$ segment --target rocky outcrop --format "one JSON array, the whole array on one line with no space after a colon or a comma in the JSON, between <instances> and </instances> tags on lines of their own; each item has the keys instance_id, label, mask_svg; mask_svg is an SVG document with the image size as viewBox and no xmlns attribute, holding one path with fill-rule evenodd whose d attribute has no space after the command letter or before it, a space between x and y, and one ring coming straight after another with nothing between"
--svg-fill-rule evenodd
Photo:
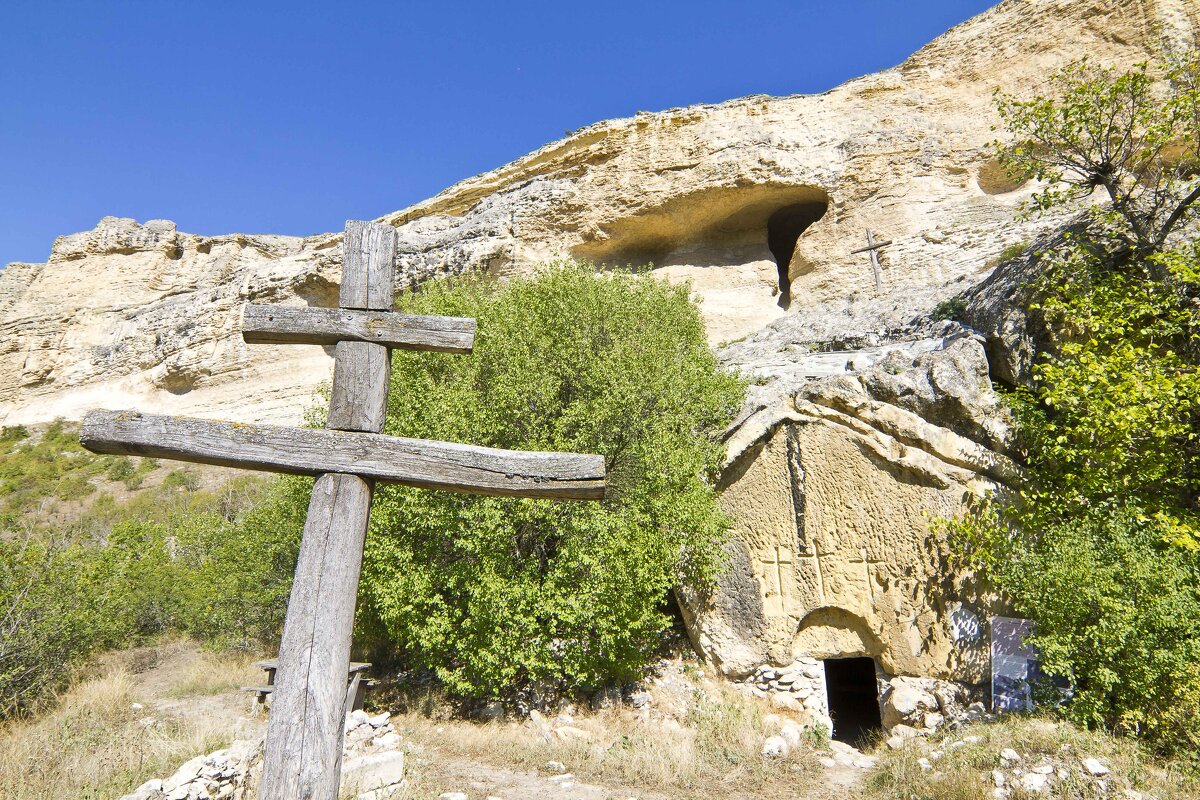
<instances>
[{"instance_id":1,"label":"rocky outcrop","mask_svg":"<svg viewBox=\"0 0 1200 800\"><path fill-rule=\"evenodd\" d=\"M1110 0L1009 0L945 34L898 66L815 96L757 96L597 123L491 172L464 181L429 200L383 217L399 231L398 288L406 289L432 276L470 272L504 275L525 272L554 257L573 256L611 265L652 261L656 275L694 283L714 345L748 336L738 351L760 364L784 349L874 337L883 342L925 310L978 281L1003 247L1057 225L1053 218L1013 223L1013 209L1032 189L1009 181L984 147L991 134L993 89L1025 92L1056 66L1086 53L1093 61L1126 64L1144 58L1162 21L1177 44L1187 44L1198 15L1195 0L1131 4ZM147 410L206 414L261 421L297 422L331 365L321 348L246 348L237 334L239 308L247 299L330 305L339 275L339 237L197 236L181 233L171 223L108 219L92 231L58 239L46 264L10 264L0 279L0 424L77 416L89 406L136 405ZM861 248L868 228L883 242L878 279Z\"/></svg>"},{"instance_id":2,"label":"rocky outcrop","mask_svg":"<svg viewBox=\"0 0 1200 800\"><path fill-rule=\"evenodd\" d=\"M239 336L241 307L247 300L317 305L336 304L338 269L321 240L279 236L197 236L178 232L170 221L140 223L108 217L90 232L58 238L46 264L12 264L0 274L0 422L8 424L78 416L91 407L132 407L176 413L224 414L243 419L297 419L311 403L315 385L328 377L328 356L319 348L247 347Z\"/></svg>"}]
</instances>

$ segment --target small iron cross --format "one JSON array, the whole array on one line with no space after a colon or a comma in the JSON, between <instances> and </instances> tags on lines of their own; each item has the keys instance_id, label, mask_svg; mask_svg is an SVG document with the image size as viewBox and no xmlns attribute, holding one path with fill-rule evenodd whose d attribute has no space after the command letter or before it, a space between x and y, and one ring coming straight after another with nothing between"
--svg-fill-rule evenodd
<instances>
[{"instance_id":1,"label":"small iron cross","mask_svg":"<svg viewBox=\"0 0 1200 800\"><path fill-rule=\"evenodd\" d=\"M877 291L882 290L882 274L877 252L884 247L892 244L891 240L876 243L872 231L867 229L866 234L868 246L850 251L852 255L864 252L869 252Z\"/></svg>"},{"instance_id":2,"label":"small iron cross","mask_svg":"<svg viewBox=\"0 0 1200 800\"><path fill-rule=\"evenodd\" d=\"M96 453L139 455L242 468L316 476L304 529L281 641L275 692L267 732L260 800L336 800L338 795L348 669L358 581L374 483L380 481L478 494L567 499L603 499L606 472L602 456L505 450L381 435L387 407L391 348L462 353L472 351L475 329L474 319L393 313L396 234L390 225L350 221L343 238L343 273L337 309L247 305L243 317L243 338L250 343L336 344L334 376L326 431L223 422L116 411L92 411L85 417L80 438L84 447Z\"/></svg>"}]
</instances>

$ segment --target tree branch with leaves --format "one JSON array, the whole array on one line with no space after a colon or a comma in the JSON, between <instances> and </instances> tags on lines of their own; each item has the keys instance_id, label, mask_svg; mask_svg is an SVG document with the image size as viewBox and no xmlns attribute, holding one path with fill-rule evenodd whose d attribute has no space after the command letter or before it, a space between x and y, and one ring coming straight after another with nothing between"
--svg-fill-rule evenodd
<instances>
[{"instance_id":1,"label":"tree branch with leaves","mask_svg":"<svg viewBox=\"0 0 1200 800\"><path fill-rule=\"evenodd\" d=\"M1197 216L1200 188L1200 56L1193 54L1155 64L1141 63L1126 71L1097 66L1086 59L1073 62L1049 77L1049 92L1024 100L999 92L995 101L1004 127L1014 135L1013 141L991 144L1002 165L1015 177L1040 180L1046 185L1032 196L1033 206L1040 211L1075 203L1102 187L1110 202L1095 208L1111 224L1115 234L1140 258L1163 249L1173 231Z\"/></svg>"}]
</instances>

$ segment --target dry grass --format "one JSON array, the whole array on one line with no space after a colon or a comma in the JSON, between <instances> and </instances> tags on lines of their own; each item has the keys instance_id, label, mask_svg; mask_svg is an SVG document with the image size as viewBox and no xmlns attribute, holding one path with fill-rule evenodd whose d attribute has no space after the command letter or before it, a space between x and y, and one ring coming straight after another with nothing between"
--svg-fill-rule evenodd
<instances>
[{"instance_id":1,"label":"dry grass","mask_svg":"<svg viewBox=\"0 0 1200 800\"><path fill-rule=\"evenodd\" d=\"M184 698L228 692L252 673L249 656L225 657L203 653L191 642L172 642L155 648L140 648L105 658L98 675L79 682L60 696L56 705L34 719L13 721L0 727L0 797L4 800L62 800L78 798L110 800L128 792L151 777L166 777L189 758L229 745L232 729L228 713L192 713L188 706L205 706L208 701L190 704ZM152 708L159 700L180 710L173 712Z\"/></svg>"},{"instance_id":2,"label":"dry grass","mask_svg":"<svg viewBox=\"0 0 1200 800\"><path fill-rule=\"evenodd\" d=\"M581 732L564 739L557 735L546 738L530 723L479 723L431 718L419 710L392 717L403 738L437 752L425 767L417 766L413 784L418 796L457 787L440 785L443 757L492 765L500 769L542 770L548 761L560 762L581 781L624 792L650 791L661 797L767 798L796 796L820 781L820 770L812 747L796 747L786 759L764 758L760 753L764 738L778 732L765 722L757 704L734 692L721 691L694 698L684 719L639 720L628 708L575 715L569 726Z\"/></svg>"},{"instance_id":3,"label":"dry grass","mask_svg":"<svg viewBox=\"0 0 1200 800\"><path fill-rule=\"evenodd\" d=\"M238 690L240 686L257 684L265 680L261 669L254 667L253 663L259 656L247 654L215 654L208 652L200 652L172 676L164 692L164 696L177 698L184 697L209 696Z\"/></svg>"},{"instance_id":4,"label":"dry grass","mask_svg":"<svg viewBox=\"0 0 1200 800\"><path fill-rule=\"evenodd\" d=\"M927 747L911 742L900 752L879 746L880 766L864 781L863 796L872 800L992 800L991 771L1003 765L998 753L1006 747L1020 752L1025 763L1035 763L1044 756L1065 765L1077 765L1081 757L1097 757L1110 768L1109 795L1102 795L1076 771L1041 794L1027 794L1017 787L1012 793L1012 800L1088 800L1105 796L1120 796L1127 787L1162 800L1192 800L1200 795L1200 782L1178 767L1151 760L1133 741L1080 730L1068 724L1053 724L1046 720L1013 717L994 723L978 724L950 735L950 740L961 740L967 736L979 737L979 741L953 750L944 749L940 739ZM945 752L930 771L923 771L918 762L932 748Z\"/></svg>"}]
</instances>

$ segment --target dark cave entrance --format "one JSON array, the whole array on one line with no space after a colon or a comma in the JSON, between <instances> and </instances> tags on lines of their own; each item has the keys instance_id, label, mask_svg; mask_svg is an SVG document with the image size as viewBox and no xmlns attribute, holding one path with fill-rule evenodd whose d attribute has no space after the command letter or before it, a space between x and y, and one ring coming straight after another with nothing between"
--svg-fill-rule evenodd
<instances>
[{"instance_id":1,"label":"dark cave entrance","mask_svg":"<svg viewBox=\"0 0 1200 800\"><path fill-rule=\"evenodd\" d=\"M875 663L871 658L857 657L825 660L824 665L829 713L833 724L832 739L859 747L865 738L882 727Z\"/></svg>"},{"instance_id":2,"label":"dark cave entrance","mask_svg":"<svg viewBox=\"0 0 1200 800\"><path fill-rule=\"evenodd\" d=\"M791 284L789 272L790 262L800 235L827 212L828 203L822 200L794 204L778 209L769 217L767 227L768 246L776 262L778 271L779 305L787 309L791 301Z\"/></svg>"}]
</instances>

